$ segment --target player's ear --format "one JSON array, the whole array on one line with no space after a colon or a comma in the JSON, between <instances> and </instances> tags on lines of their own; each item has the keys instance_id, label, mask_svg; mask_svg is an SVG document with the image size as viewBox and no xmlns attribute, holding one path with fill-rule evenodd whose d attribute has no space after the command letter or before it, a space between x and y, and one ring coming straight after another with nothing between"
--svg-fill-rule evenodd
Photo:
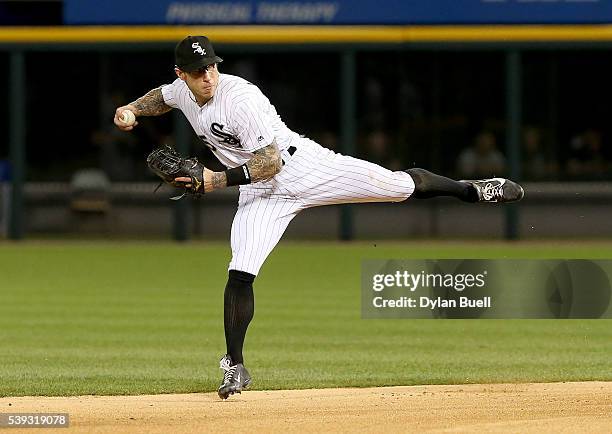
<instances>
[{"instance_id":1,"label":"player's ear","mask_svg":"<svg viewBox=\"0 0 612 434\"><path fill-rule=\"evenodd\" d=\"M185 73L177 67L175 67L174 70L177 76L178 77L182 80L184 81L185 79Z\"/></svg>"}]
</instances>

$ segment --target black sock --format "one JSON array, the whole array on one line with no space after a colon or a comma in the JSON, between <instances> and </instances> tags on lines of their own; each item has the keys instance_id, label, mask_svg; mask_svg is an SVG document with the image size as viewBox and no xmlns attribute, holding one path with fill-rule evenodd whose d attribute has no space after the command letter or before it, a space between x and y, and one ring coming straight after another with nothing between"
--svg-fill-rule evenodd
<instances>
[{"instance_id":1,"label":"black sock","mask_svg":"<svg viewBox=\"0 0 612 434\"><path fill-rule=\"evenodd\" d=\"M224 295L224 322L227 351L231 358L234 364L243 363L243 358L242 351L245 337L248 326L254 315L254 301L253 288L252 284L255 278L253 274L235 270L229 270L229 276Z\"/></svg>"},{"instance_id":2,"label":"black sock","mask_svg":"<svg viewBox=\"0 0 612 434\"><path fill-rule=\"evenodd\" d=\"M405 171L413 178L415 185L415 190L411 197L421 199L425 199L440 196L451 196L467 202L478 202L478 193L474 187L466 183L457 181L441 176L420 168L413 168Z\"/></svg>"}]
</instances>

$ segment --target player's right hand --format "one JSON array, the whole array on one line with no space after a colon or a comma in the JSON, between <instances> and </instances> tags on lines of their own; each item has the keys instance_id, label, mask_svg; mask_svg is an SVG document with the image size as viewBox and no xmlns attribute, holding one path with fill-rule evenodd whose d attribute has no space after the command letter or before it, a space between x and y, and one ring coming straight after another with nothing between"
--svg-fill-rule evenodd
<instances>
[{"instance_id":1,"label":"player's right hand","mask_svg":"<svg viewBox=\"0 0 612 434\"><path fill-rule=\"evenodd\" d=\"M134 127L138 125L138 120L132 125L127 125L119 119L122 115L123 111L128 110L132 111L136 116L138 112L136 108L131 105L127 105L123 106L117 108L114 117L114 123L120 130L125 131L131 131Z\"/></svg>"}]
</instances>

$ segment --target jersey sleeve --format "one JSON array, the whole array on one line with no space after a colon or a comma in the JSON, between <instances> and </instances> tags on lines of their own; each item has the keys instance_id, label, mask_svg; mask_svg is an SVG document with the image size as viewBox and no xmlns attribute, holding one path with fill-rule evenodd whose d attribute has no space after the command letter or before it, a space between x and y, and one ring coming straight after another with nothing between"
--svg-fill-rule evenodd
<instances>
[{"instance_id":1,"label":"jersey sleeve","mask_svg":"<svg viewBox=\"0 0 612 434\"><path fill-rule=\"evenodd\" d=\"M177 89L176 90L177 79L173 83L162 85L161 90L162 94L165 104L173 108L178 108Z\"/></svg>"},{"instance_id":2,"label":"jersey sleeve","mask_svg":"<svg viewBox=\"0 0 612 434\"><path fill-rule=\"evenodd\" d=\"M235 129L242 148L246 151L255 151L271 144L275 137L272 127L272 122L266 106L260 98L251 98L240 103L235 112L235 121L238 125Z\"/></svg>"}]
</instances>

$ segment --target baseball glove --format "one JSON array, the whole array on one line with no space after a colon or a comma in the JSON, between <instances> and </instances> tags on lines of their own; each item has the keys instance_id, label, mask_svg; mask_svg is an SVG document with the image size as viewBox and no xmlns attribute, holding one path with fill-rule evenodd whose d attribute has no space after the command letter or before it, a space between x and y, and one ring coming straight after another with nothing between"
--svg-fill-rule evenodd
<instances>
[{"instance_id":1,"label":"baseball glove","mask_svg":"<svg viewBox=\"0 0 612 434\"><path fill-rule=\"evenodd\" d=\"M165 182L175 187L184 188L185 192L182 195L170 198L173 200L177 200L189 194L198 196L204 194L204 186L203 177L204 165L198 162L197 158L183 158L175 149L168 145L165 145L156 149L149 154L147 158L148 167ZM186 177L192 180L189 182L175 182L176 177Z\"/></svg>"}]
</instances>

